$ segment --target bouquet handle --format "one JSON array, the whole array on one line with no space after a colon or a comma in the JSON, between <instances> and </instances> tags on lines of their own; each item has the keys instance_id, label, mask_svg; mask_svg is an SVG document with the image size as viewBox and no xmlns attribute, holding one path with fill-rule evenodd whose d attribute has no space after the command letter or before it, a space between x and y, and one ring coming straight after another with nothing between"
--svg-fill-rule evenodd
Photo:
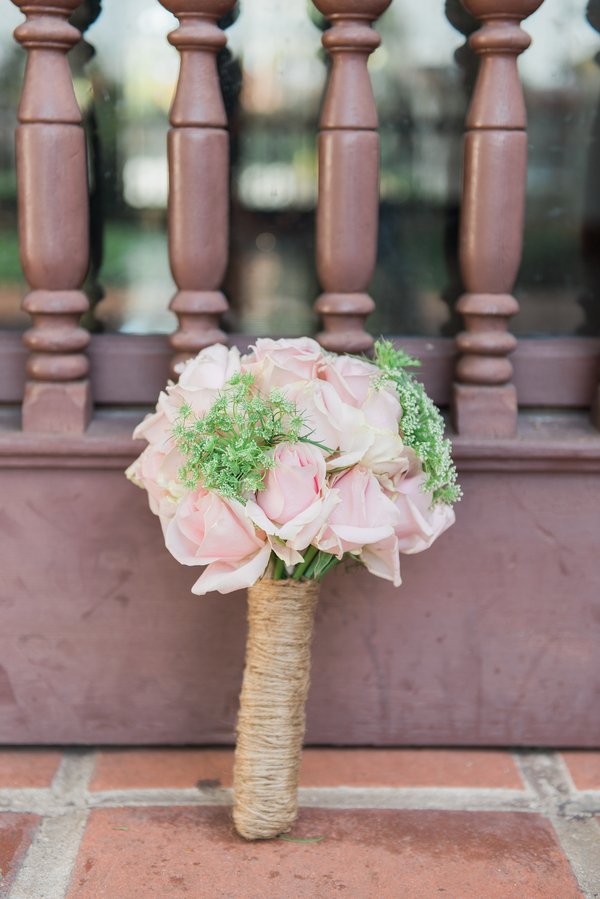
<instances>
[{"instance_id":1,"label":"bouquet handle","mask_svg":"<svg viewBox=\"0 0 600 899\"><path fill-rule=\"evenodd\" d=\"M240 703L234 771L235 799L233 817L237 832L247 840L272 838L291 829L297 814L297 785L305 728L305 706L310 680L310 656L314 617L319 593L318 582L310 580L272 580L264 579L248 589L248 630L245 668Z\"/></svg>"}]
</instances>

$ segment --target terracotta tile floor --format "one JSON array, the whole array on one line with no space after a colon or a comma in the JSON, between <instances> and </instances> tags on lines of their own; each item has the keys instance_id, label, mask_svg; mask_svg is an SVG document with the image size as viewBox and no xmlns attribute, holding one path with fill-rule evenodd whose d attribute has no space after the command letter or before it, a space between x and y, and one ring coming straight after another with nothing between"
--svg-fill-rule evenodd
<instances>
[{"instance_id":1,"label":"terracotta tile floor","mask_svg":"<svg viewBox=\"0 0 600 899\"><path fill-rule=\"evenodd\" d=\"M186 895L193 899L297 899L342 896L351 899L428 899L442 894L449 899L567 899L571 897L600 897L600 752L508 752L492 750L306 749L301 774L300 815L293 832L284 839L248 844L234 833L230 820L232 751L212 749L42 750L18 749L0 750L0 896L12 899L165 899Z\"/></svg>"}]
</instances>

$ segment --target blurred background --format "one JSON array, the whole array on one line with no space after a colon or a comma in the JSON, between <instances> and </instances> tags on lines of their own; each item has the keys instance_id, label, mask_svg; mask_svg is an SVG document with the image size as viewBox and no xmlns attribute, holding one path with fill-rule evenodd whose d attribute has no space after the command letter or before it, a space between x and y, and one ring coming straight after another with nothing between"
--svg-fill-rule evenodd
<instances>
[{"instance_id":1,"label":"blurred background","mask_svg":"<svg viewBox=\"0 0 600 899\"><path fill-rule=\"evenodd\" d=\"M326 24L307 0L245 0L222 25L227 31L230 49L219 57L219 71L231 129L231 250L225 290L231 305L227 328L255 335L300 335L317 329L311 306L319 291L314 264L314 218L316 194L315 135L328 66L319 41ZM380 119L382 168L378 265L370 290L378 305L368 327L376 333L429 336L454 333L458 325L451 311L461 288L456 256L463 124L477 65L465 39L477 25L456 0L395 0L378 24L383 44L371 57L370 68ZM168 112L178 73L178 54L165 40L177 21L154 0L103 0L89 0L74 19L87 38L70 55L78 100L84 114L90 159L92 222L92 264L86 288L95 309L86 322L91 329L141 334L172 331L176 322L167 307L174 288L168 265L166 238L167 167L165 142ZM512 329L522 335L598 334L600 330L600 40L600 0L547 0L525 25L534 43L520 60L529 116L529 180L524 255L515 293L522 307ZM13 135L25 54L12 40L12 30L23 18L17 8L4 4L0 32L0 329L22 329L28 322L19 305L25 289L18 258Z\"/></svg>"}]
</instances>

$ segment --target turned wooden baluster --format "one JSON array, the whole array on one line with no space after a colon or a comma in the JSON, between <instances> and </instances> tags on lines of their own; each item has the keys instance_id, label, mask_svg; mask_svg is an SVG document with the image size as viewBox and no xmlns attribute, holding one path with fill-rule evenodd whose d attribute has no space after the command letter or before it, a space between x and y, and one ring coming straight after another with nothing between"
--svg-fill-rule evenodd
<instances>
[{"instance_id":1,"label":"turned wooden baluster","mask_svg":"<svg viewBox=\"0 0 600 899\"><path fill-rule=\"evenodd\" d=\"M160 0L180 21L179 27L169 35L169 40L181 54L181 67L176 93L170 113L171 129L168 136L169 177L170 181L168 212L170 265L178 290L170 305L180 321L178 329L170 339L175 352L171 372L176 376L175 366L208 345L226 342L226 336L219 327L219 317L229 306L220 289L227 263L229 202L228 194L229 142L226 116L216 67L216 54L226 43L226 38L216 21L234 7L236 0Z\"/></svg>"},{"instance_id":2,"label":"turned wooden baluster","mask_svg":"<svg viewBox=\"0 0 600 899\"><path fill-rule=\"evenodd\" d=\"M589 138L581 242L584 282L584 293L580 302L585 312L585 322L580 331L584 334L598 335L600 326L600 175L597 162L600 145L600 101L597 106ZM591 27L600 33L600 0L589 0L585 16ZM591 405L591 419L595 427L600 431L600 386L596 386ZM596 54L595 61L600 64L600 56Z\"/></svg>"},{"instance_id":3,"label":"turned wooden baluster","mask_svg":"<svg viewBox=\"0 0 600 899\"><path fill-rule=\"evenodd\" d=\"M85 139L66 55L67 51L80 39L80 32L67 21L81 0L13 0L26 16L26 21L15 30L15 39L29 52L18 113L19 125L16 131L16 159L19 201L19 233L22 268L32 291L23 300L23 308L31 314L33 325L22 338L30 353L27 363L27 380L23 403L23 428L29 431L82 432L89 421L91 406L88 361L84 351L89 341L89 333L79 326L80 317L88 308L87 298L80 289L88 269L88 193Z\"/></svg>"},{"instance_id":4,"label":"turned wooden baluster","mask_svg":"<svg viewBox=\"0 0 600 899\"><path fill-rule=\"evenodd\" d=\"M75 81L82 78L86 83L86 91L88 98L82 113L82 124L86 137L89 177L89 200L90 222L89 247L90 257L86 280L83 286L89 301L90 307L81 323L92 333L103 330L103 325L95 319L94 310L105 294L100 278L104 249L104 194L106 175L96 108L97 101L93 78L88 75L87 66L96 54L95 48L86 38L86 32L102 13L102 0L83 0L70 19L70 23L76 27L81 34L81 39L68 56Z\"/></svg>"},{"instance_id":5,"label":"turned wooden baluster","mask_svg":"<svg viewBox=\"0 0 600 899\"><path fill-rule=\"evenodd\" d=\"M517 395L512 380L512 366L508 356L516 345L516 339L508 330L508 321L518 310L518 303L511 294L521 258L527 160L526 112L516 59L529 45L531 39L520 27L520 22L540 7L542 0L463 0L464 7L484 24L470 38L470 45L480 57L480 65L466 126L460 236L460 263L466 291L456 305L465 322L465 330L455 338L459 352L453 396L453 414L456 430L462 434L477 436L513 436L517 427Z\"/></svg>"},{"instance_id":6,"label":"turned wooden baluster","mask_svg":"<svg viewBox=\"0 0 600 899\"><path fill-rule=\"evenodd\" d=\"M367 290L376 262L379 195L379 143L377 114L367 65L368 57L380 44L380 36L370 25L388 8L391 0L314 0L315 5L330 21L332 26L323 36L322 43L332 56L332 68L321 117L318 144L319 168L319 187L316 230L318 275L323 291L314 306L323 318L324 331L317 336L324 348L335 351L361 352L371 348L374 339L365 331L365 319L374 309L374 303Z\"/></svg>"}]
</instances>

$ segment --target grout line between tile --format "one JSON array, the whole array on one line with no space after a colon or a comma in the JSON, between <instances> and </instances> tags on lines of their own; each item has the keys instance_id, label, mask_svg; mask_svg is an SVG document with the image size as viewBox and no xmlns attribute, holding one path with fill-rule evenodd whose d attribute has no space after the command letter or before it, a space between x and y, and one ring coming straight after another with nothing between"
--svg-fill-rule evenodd
<instances>
[{"instance_id":1,"label":"grout line between tile","mask_svg":"<svg viewBox=\"0 0 600 899\"><path fill-rule=\"evenodd\" d=\"M39 810L44 815L16 877L9 895L9 899L65 899L89 814L86 801L87 789L94 767L95 753L89 751L71 750L66 751L50 788L46 793L45 800L46 812Z\"/></svg>"},{"instance_id":2,"label":"grout line between tile","mask_svg":"<svg viewBox=\"0 0 600 899\"><path fill-rule=\"evenodd\" d=\"M85 805L87 789L94 771L96 760L96 751L73 749L65 752L51 785L51 793L59 801L67 805Z\"/></svg>"},{"instance_id":3,"label":"grout line between tile","mask_svg":"<svg viewBox=\"0 0 600 899\"><path fill-rule=\"evenodd\" d=\"M540 810L551 822L558 842L569 863L582 894L588 899L600 898L600 828L586 807L587 796L578 792L575 788L564 760L559 753L542 753L523 752L513 754L525 782L537 794Z\"/></svg>"},{"instance_id":4,"label":"grout line between tile","mask_svg":"<svg viewBox=\"0 0 600 899\"><path fill-rule=\"evenodd\" d=\"M600 826L595 818L569 818L562 816L549 816L561 847L568 860L580 888L586 899L597 899L600 895Z\"/></svg>"},{"instance_id":5,"label":"grout line between tile","mask_svg":"<svg viewBox=\"0 0 600 899\"><path fill-rule=\"evenodd\" d=\"M62 815L43 819L18 873L9 895L9 899L64 899L67 892L89 813L87 809L74 809Z\"/></svg>"},{"instance_id":6,"label":"grout line between tile","mask_svg":"<svg viewBox=\"0 0 600 899\"><path fill-rule=\"evenodd\" d=\"M532 811L531 800L521 790L460 788L399 788L377 787L369 788L347 787L302 787L298 790L300 807L345 808L365 808L469 810ZM230 788L211 789L202 791L195 788L185 789L160 789L121 790L103 791L90 794L88 800L90 808L184 805L230 805L234 796Z\"/></svg>"}]
</instances>

